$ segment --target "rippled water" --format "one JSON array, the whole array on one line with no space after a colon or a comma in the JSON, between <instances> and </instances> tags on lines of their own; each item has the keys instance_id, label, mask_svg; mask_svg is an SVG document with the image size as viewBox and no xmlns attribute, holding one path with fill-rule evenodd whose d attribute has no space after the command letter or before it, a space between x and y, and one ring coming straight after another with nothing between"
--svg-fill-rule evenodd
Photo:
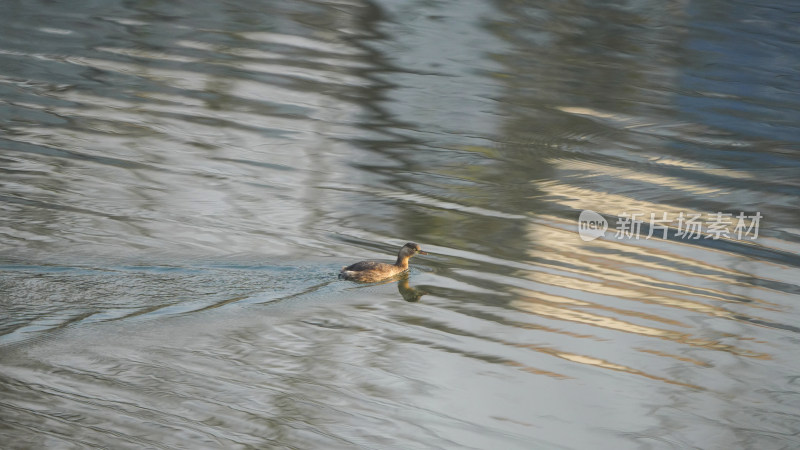
<instances>
[{"instance_id":1,"label":"rippled water","mask_svg":"<svg viewBox=\"0 0 800 450\"><path fill-rule=\"evenodd\" d=\"M0 20L0 436L4 448L774 448L800 448L800 219L800 49L797 5L792 2L425 2L111 2L13 2ZM365 286L335 279L339 267L366 258L389 258L407 241L419 242L431 255L415 258L407 278ZM727 237L692 239L677 228L676 217L698 214L707 228L717 212L731 214ZM577 229L582 210L593 210L609 223L603 238L584 242ZM620 235L631 212L645 221L638 239ZM736 216L756 216L761 223L738 237ZM651 215L671 218L666 236L646 222Z\"/></svg>"}]
</instances>

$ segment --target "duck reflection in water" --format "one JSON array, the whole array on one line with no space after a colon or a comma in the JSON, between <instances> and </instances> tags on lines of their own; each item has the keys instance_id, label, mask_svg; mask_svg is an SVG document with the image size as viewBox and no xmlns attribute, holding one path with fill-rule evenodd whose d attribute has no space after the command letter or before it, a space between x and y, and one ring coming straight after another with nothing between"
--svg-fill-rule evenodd
<instances>
[{"instance_id":1,"label":"duck reflection in water","mask_svg":"<svg viewBox=\"0 0 800 450\"><path fill-rule=\"evenodd\" d=\"M415 287L410 286L408 274L403 274L400 279L398 283L398 290L405 301L410 302L418 302L422 296L427 293Z\"/></svg>"}]
</instances>

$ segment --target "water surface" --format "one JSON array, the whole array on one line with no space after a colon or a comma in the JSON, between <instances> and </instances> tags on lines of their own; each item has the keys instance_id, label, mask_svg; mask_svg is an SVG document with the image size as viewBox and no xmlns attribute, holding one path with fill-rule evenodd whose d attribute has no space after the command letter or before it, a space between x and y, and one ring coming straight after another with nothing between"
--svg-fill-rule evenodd
<instances>
[{"instance_id":1,"label":"water surface","mask_svg":"<svg viewBox=\"0 0 800 450\"><path fill-rule=\"evenodd\" d=\"M595 2L279 2L88 2L74 4L32 1L8 6L0 29L0 438L8 448L685 448L795 448L800 446L800 363L796 358L800 334L800 201L800 91L797 7L791 2L632 2L606 5ZM366 258L390 259L406 241L419 242L431 255L414 259L408 277L370 286L336 280L339 267ZM706 228L716 213L731 214L726 236L686 238L671 220L666 236L644 224L639 237L616 238L620 219L634 212L642 219L698 215ZM586 242L579 237L578 217L582 210L594 210L609 223L604 237ZM758 229L737 237L735 216L761 216Z\"/></svg>"}]
</instances>

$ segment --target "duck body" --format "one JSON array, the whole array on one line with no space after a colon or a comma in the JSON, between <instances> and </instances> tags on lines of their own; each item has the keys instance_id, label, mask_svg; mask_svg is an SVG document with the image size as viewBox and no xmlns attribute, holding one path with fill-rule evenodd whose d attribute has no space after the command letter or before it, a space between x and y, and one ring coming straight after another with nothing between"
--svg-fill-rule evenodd
<instances>
[{"instance_id":1,"label":"duck body","mask_svg":"<svg viewBox=\"0 0 800 450\"><path fill-rule=\"evenodd\" d=\"M374 261L362 261L343 268L339 275L339 279L362 282L374 282L394 276L407 270L407 266L404 268L396 266L398 265Z\"/></svg>"},{"instance_id":2,"label":"duck body","mask_svg":"<svg viewBox=\"0 0 800 450\"><path fill-rule=\"evenodd\" d=\"M374 261L362 261L343 268L339 274L339 278L347 280L367 283L379 281L401 273L408 269L408 260L413 256L417 254L426 255L427 253L422 251L418 244L409 242L400 249L396 262L392 264Z\"/></svg>"}]
</instances>

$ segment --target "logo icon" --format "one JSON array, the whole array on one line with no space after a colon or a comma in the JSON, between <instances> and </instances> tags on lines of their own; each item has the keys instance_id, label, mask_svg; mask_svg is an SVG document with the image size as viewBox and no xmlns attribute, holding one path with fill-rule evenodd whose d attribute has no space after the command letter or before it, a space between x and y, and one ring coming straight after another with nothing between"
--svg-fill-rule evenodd
<instances>
[{"instance_id":1,"label":"logo icon","mask_svg":"<svg viewBox=\"0 0 800 450\"><path fill-rule=\"evenodd\" d=\"M583 210L580 214L578 222L578 231L580 238L584 241L591 241L599 237L603 236L608 227L608 223L605 218L596 212L589 210Z\"/></svg>"}]
</instances>

